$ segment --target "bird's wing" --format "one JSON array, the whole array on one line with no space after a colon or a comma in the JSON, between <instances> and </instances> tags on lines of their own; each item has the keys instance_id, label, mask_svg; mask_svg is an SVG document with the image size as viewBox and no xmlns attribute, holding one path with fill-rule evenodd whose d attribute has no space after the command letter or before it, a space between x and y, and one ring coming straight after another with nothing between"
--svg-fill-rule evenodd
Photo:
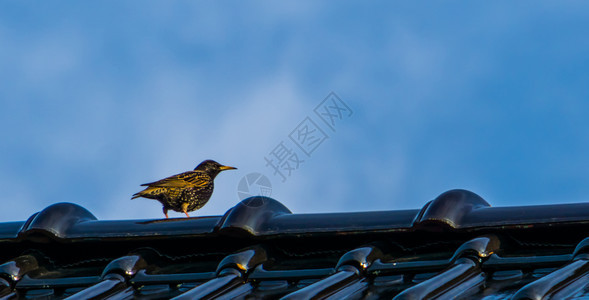
<instances>
[{"instance_id":1,"label":"bird's wing","mask_svg":"<svg viewBox=\"0 0 589 300\"><path fill-rule=\"evenodd\" d=\"M199 171L190 171L168 177L161 180L149 183L143 184L140 186L161 187L185 187L189 186L200 187L206 186L210 182L210 178L205 172Z\"/></svg>"}]
</instances>

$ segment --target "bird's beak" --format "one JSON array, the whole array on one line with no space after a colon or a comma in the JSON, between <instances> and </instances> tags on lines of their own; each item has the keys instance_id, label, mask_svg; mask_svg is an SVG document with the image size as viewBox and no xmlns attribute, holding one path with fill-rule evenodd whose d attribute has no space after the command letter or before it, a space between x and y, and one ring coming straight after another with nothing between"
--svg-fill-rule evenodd
<instances>
[{"instance_id":1,"label":"bird's beak","mask_svg":"<svg viewBox=\"0 0 589 300\"><path fill-rule=\"evenodd\" d=\"M220 166L219 169L221 171L228 170L237 169L237 168L229 166Z\"/></svg>"}]
</instances>

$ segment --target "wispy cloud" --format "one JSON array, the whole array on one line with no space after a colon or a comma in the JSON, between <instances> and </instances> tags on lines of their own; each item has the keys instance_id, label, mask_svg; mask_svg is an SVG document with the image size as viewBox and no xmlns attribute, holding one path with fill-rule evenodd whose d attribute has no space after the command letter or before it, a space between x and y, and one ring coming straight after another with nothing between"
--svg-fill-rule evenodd
<instances>
[{"instance_id":1,"label":"wispy cloud","mask_svg":"<svg viewBox=\"0 0 589 300\"><path fill-rule=\"evenodd\" d=\"M149 200L127 200L143 183L190 169L208 157L240 168L220 175L211 203L193 215L220 214L237 202L236 186L240 178L250 172L265 172L273 181L273 195L296 212L354 211L418 207L448 188L471 188L497 205L582 201L589 192L585 180L589 164L586 110L587 28L587 10L574 1L557 6L545 3L517 7L504 3L467 6L448 4L424 9L411 4L389 4L388 9L345 3L336 6L299 3L285 7L268 3L231 6L185 2L174 5L147 3L140 14L133 5L78 4L44 8L13 5L0 11L0 81L0 127L8 129L1 132L0 186L7 201L14 201L14 207L1 213L2 220L22 220L51 203L63 201L77 202L104 219L161 217L159 204ZM262 160L331 90L336 92L354 109L354 115L283 184Z\"/></svg>"}]
</instances>

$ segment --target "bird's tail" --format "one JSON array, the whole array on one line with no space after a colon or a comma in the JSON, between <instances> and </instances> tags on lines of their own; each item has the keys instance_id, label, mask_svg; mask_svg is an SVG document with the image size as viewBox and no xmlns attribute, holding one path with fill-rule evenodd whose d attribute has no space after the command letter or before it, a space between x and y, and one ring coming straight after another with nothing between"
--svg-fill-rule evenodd
<instances>
[{"instance_id":1,"label":"bird's tail","mask_svg":"<svg viewBox=\"0 0 589 300\"><path fill-rule=\"evenodd\" d=\"M149 196L150 192L148 187L147 189L143 190L132 195L131 201L132 200L136 198Z\"/></svg>"},{"instance_id":2,"label":"bird's tail","mask_svg":"<svg viewBox=\"0 0 589 300\"><path fill-rule=\"evenodd\" d=\"M142 197L147 198L154 199L162 192L162 188L154 187L147 187L147 188L143 190L132 195L132 196L131 200L137 198Z\"/></svg>"}]
</instances>

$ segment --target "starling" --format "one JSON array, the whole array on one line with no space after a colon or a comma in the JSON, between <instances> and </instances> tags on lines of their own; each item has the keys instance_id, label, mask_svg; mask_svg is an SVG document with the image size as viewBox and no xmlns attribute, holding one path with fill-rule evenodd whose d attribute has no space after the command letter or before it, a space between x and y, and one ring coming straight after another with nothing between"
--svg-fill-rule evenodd
<instances>
[{"instance_id":1,"label":"starling","mask_svg":"<svg viewBox=\"0 0 589 300\"><path fill-rule=\"evenodd\" d=\"M215 178L221 171L235 169L237 168L222 165L212 160L206 160L201 163L192 171L185 172L165 178L161 180L140 185L147 186L144 190L134 194L131 199L141 197L158 200L163 206L163 212L167 219L168 217L167 211L171 209L178 212L184 212L188 218L188 212L199 209L207 203L213 192L214 184L213 182Z\"/></svg>"}]
</instances>

